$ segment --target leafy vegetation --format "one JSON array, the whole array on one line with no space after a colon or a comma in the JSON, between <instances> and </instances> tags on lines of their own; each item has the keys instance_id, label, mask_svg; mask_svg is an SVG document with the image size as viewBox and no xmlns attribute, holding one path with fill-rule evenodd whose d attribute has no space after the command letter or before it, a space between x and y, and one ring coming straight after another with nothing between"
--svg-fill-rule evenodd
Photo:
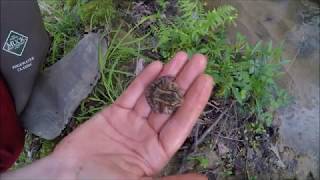
<instances>
[{"instance_id":1,"label":"leafy vegetation","mask_svg":"<svg viewBox=\"0 0 320 180\"><path fill-rule=\"evenodd\" d=\"M114 5L112 0L80 0L82 1L76 0L68 0L67 3L69 9L75 9L83 24L86 25L90 25L90 27L103 26L106 24L114 17L115 13Z\"/></svg>"},{"instance_id":2,"label":"leafy vegetation","mask_svg":"<svg viewBox=\"0 0 320 180\"><path fill-rule=\"evenodd\" d=\"M46 66L50 66L56 62L69 52L79 40L81 35L83 32L82 24L77 17L77 15L74 11L70 11L65 5L62 1L51 1L43 0L39 2L43 15L43 19L45 27L48 32L52 38L51 47L49 55Z\"/></svg>"},{"instance_id":3,"label":"leafy vegetation","mask_svg":"<svg viewBox=\"0 0 320 180\"><path fill-rule=\"evenodd\" d=\"M208 12L203 9L200 1L179 0L179 7L181 15L172 22L168 23L159 22L160 26L154 28L154 33L158 40L158 44L155 50L158 51L166 60L179 50L186 50L188 54L201 53L207 55L209 60L206 72L214 77L218 90L217 96L234 99L244 107L248 111L256 116L263 124L268 125L272 124L273 112L286 102L286 93L277 86L275 80L280 74L283 61L281 58L281 48L273 48L271 42L266 46L259 43L254 46L249 45L244 37L238 34L235 44L229 43L224 33L226 25L233 23L237 16L236 10L230 6L223 6Z\"/></svg>"},{"instance_id":4,"label":"leafy vegetation","mask_svg":"<svg viewBox=\"0 0 320 180\"><path fill-rule=\"evenodd\" d=\"M220 27L224 28L224 24L232 22L236 16L234 7L228 6L224 6L217 9L209 12L205 12L199 2L191 3L190 1L180 0L179 5L182 14L174 21L168 24L160 22L160 26L154 28L155 35L158 39L157 51L162 55L164 59L168 59L170 57L179 50L184 49L190 54L197 53L201 53L206 54L210 53L210 49L217 49L214 47L209 46L216 44L216 40L220 40L222 39L216 36L223 31ZM219 26L219 33L214 33L214 30L218 28ZM212 44L205 43L207 42Z\"/></svg>"},{"instance_id":5,"label":"leafy vegetation","mask_svg":"<svg viewBox=\"0 0 320 180\"><path fill-rule=\"evenodd\" d=\"M52 152L54 147L57 142L54 140L48 140L42 139L33 135L29 134L27 134L25 138L25 141L24 148L21 153L18 159L15 163L13 167L11 168L12 170L20 168L24 166L33 162L35 158L36 159L39 159L46 156L50 153Z\"/></svg>"},{"instance_id":6,"label":"leafy vegetation","mask_svg":"<svg viewBox=\"0 0 320 180\"><path fill-rule=\"evenodd\" d=\"M119 26L117 30L110 32L110 37L111 41L109 44L107 53L103 53L101 49L99 51L99 61L101 77L98 83L91 94L86 100L82 102L80 106L79 111L75 118L80 122L89 119L92 115L101 110L103 106L113 103L116 98L123 92L134 75L134 74L129 72L130 64L132 65L132 61L142 56L139 52L144 49L140 46L139 46L146 37L134 38L133 31L140 25L138 24L130 29L127 33L122 30L122 25Z\"/></svg>"},{"instance_id":7,"label":"leafy vegetation","mask_svg":"<svg viewBox=\"0 0 320 180\"><path fill-rule=\"evenodd\" d=\"M46 66L50 66L56 62L69 52L80 39L86 31L91 31L93 27L104 26L109 23L114 16L115 12L114 5L112 0L92 0L88 1L72 0L67 0L66 2L60 1L42 0L39 1L43 14L44 18L44 22L46 29L52 37L52 43L49 56L47 62Z\"/></svg>"},{"instance_id":8,"label":"leafy vegetation","mask_svg":"<svg viewBox=\"0 0 320 180\"><path fill-rule=\"evenodd\" d=\"M191 161L197 161L200 167L203 168L207 168L209 164L209 159L205 157L200 156L197 156L193 157L189 157L188 160Z\"/></svg>"}]
</instances>

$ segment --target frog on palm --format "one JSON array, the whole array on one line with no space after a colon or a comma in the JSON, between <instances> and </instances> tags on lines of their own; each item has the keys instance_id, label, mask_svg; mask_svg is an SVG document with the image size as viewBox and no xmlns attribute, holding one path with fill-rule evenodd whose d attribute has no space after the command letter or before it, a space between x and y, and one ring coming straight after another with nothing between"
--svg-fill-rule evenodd
<instances>
[{"instance_id":1,"label":"frog on palm","mask_svg":"<svg viewBox=\"0 0 320 180\"><path fill-rule=\"evenodd\" d=\"M174 77L168 76L163 76L153 82L147 87L146 92L146 99L152 110L153 111L158 113L171 114L177 110L182 104L183 100L183 96L180 89L176 83L174 81Z\"/></svg>"}]
</instances>

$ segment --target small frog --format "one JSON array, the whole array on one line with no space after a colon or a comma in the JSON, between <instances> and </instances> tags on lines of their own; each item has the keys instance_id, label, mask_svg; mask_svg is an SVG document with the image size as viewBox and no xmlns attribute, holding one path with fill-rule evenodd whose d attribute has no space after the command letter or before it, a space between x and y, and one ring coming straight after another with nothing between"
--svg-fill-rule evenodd
<instances>
[{"instance_id":1,"label":"small frog","mask_svg":"<svg viewBox=\"0 0 320 180\"><path fill-rule=\"evenodd\" d=\"M183 101L183 96L181 91L177 84L174 81L175 78L171 76L163 76L151 83L147 88L145 94L146 99L152 110L153 111L158 113L171 114L177 110L177 108L181 106Z\"/></svg>"}]
</instances>

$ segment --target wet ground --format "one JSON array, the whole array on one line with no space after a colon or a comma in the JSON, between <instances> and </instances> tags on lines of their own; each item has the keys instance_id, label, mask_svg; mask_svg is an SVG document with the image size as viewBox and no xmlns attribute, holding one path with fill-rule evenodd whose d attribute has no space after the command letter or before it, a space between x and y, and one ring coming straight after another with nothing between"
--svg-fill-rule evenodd
<instances>
[{"instance_id":1,"label":"wet ground","mask_svg":"<svg viewBox=\"0 0 320 180\"><path fill-rule=\"evenodd\" d=\"M287 89L292 98L288 107L281 109L278 113L278 118L280 125L279 129L280 137L277 147L280 153L282 160L293 170L297 177L303 179L311 173L315 179L319 179L319 85L319 42L320 16L319 1L293 0L283 0L279 1L271 0L256 1L252 0L208 0L206 3L206 8L211 9L222 4L228 4L232 5L238 9L239 16L236 28L229 29L229 36L232 41L234 38L235 32L239 31L246 36L251 43L255 43L260 40L267 42L271 41L276 45L284 44L284 58L288 59L289 63L284 66L286 74L278 82Z\"/></svg>"}]
</instances>

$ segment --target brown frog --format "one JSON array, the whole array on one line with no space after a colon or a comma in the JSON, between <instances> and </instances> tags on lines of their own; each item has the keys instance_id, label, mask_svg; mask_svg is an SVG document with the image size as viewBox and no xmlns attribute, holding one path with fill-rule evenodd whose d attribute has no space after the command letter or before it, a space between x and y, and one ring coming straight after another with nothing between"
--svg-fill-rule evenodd
<instances>
[{"instance_id":1,"label":"brown frog","mask_svg":"<svg viewBox=\"0 0 320 180\"><path fill-rule=\"evenodd\" d=\"M183 101L183 96L180 89L176 83L174 81L174 77L170 76L163 76L153 82L146 88L146 92L145 93L146 99L152 110L153 111L159 113L171 114L177 110L177 108L181 106Z\"/></svg>"}]
</instances>

